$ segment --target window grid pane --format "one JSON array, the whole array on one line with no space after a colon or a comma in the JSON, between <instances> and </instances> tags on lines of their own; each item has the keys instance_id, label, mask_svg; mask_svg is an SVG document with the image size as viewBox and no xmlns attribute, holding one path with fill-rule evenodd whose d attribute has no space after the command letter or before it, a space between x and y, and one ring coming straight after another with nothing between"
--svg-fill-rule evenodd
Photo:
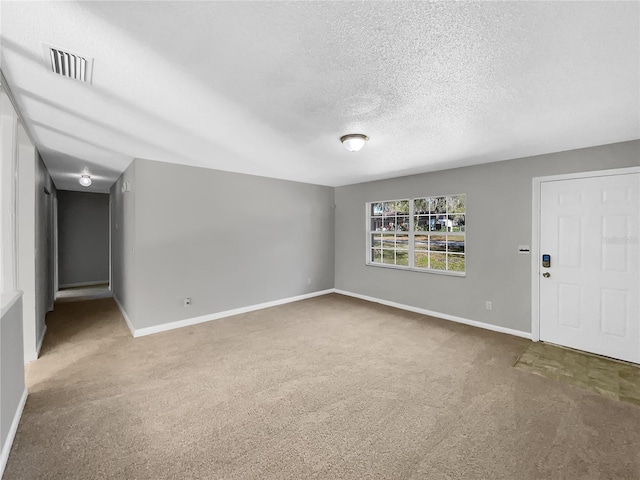
<instances>
[{"instance_id":1,"label":"window grid pane","mask_svg":"<svg viewBox=\"0 0 640 480\"><path fill-rule=\"evenodd\" d=\"M369 224L371 232L386 232L379 234L371 234L371 258L373 263L381 263L425 270L452 271L465 273L466 268L466 194L445 196L425 197L408 200L395 200L371 203L369 208L370 216Z\"/></svg>"}]
</instances>

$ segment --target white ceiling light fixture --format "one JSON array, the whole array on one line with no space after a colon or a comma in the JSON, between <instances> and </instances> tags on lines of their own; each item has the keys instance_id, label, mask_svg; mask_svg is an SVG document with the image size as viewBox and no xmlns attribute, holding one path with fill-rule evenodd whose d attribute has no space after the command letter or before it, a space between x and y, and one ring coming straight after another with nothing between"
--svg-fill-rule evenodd
<instances>
[{"instance_id":1,"label":"white ceiling light fixture","mask_svg":"<svg viewBox=\"0 0 640 480\"><path fill-rule=\"evenodd\" d=\"M84 174L83 174L79 180L79 183L84 187L89 187L92 183L92 181L90 175Z\"/></svg>"},{"instance_id":2,"label":"white ceiling light fixture","mask_svg":"<svg viewBox=\"0 0 640 480\"><path fill-rule=\"evenodd\" d=\"M362 134L348 134L341 137L340 140L346 149L351 152L355 152L360 151L364 147L365 143L369 139L366 135Z\"/></svg>"}]
</instances>

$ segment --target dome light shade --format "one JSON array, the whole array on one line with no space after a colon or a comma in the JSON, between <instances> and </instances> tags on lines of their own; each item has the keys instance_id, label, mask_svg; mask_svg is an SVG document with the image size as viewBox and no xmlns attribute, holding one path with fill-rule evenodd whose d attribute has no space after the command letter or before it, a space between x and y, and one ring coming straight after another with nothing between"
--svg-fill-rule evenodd
<instances>
[{"instance_id":1,"label":"dome light shade","mask_svg":"<svg viewBox=\"0 0 640 480\"><path fill-rule=\"evenodd\" d=\"M89 187L92 183L92 181L89 175L82 175L79 181L80 184L85 187Z\"/></svg>"},{"instance_id":2,"label":"dome light shade","mask_svg":"<svg viewBox=\"0 0 640 480\"><path fill-rule=\"evenodd\" d=\"M346 149L351 152L356 152L360 150L364 147L365 143L369 138L365 135L361 134L349 134L341 137L340 140Z\"/></svg>"}]
</instances>

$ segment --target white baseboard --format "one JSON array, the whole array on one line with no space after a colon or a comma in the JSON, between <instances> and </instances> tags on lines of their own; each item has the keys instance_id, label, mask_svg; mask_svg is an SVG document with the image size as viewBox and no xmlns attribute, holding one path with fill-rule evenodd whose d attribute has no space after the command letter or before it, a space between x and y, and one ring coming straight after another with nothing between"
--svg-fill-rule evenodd
<instances>
[{"instance_id":1,"label":"white baseboard","mask_svg":"<svg viewBox=\"0 0 640 480\"><path fill-rule=\"evenodd\" d=\"M106 284L110 284L108 279L106 280L98 281L84 282L68 284L59 285L57 290L61 290L67 288L86 287Z\"/></svg>"},{"instance_id":2,"label":"white baseboard","mask_svg":"<svg viewBox=\"0 0 640 480\"><path fill-rule=\"evenodd\" d=\"M340 294L412 312L439 318L476 327L529 339L533 338L530 333L451 315L389 301L333 288L325 290L282 299L230 310L181 320L139 329L135 329L121 304L115 296L113 297L125 320L134 338L145 336L206 322L276 306L333 293Z\"/></svg>"},{"instance_id":3,"label":"white baseboard","mask_svg":"<svg viewBox=\"0 0 640 480\"><path fill-rule=\"evenodd\" d=\"M333 293L334 289L319 291L301 295L253 305L225 311L181 320L139 329L132 329L133 337L139 337L175 329L228 317L271 307L285 304Z\"/></svg>"},{"instance_id":4,"label":"white baseboard","mask_svg":"<svg viewBox=\"0 0 640 480\"><path fill-rule=\"evenodd\" d=\"M0 478L2 478L8 459L10 452L17 430L28 395L27 389L25 388L18 405L4 444L0 456Z\"/></svg>"},{"instance_id":5,"label":"white baseboard","mask_svg":"<svg viewBox=\"0 0 640 480\"><path fill-rule=\"evenodd\" d=\"M125 320L128 327L131 332L132 336L136 337L136 332L126 312L116 296L114 294L112 298L113 298L120 311L122 315Z\"/></svg>"},{"instance_id":6,"label":"white baseboard","mask_svg":"<svg viewBox=\"0 0 640 480\"><path fill-rule=\"evenodd\" d=\"M439 318L476 327L516 336L528 339L531 339L531 333L521 331L482 322L468 319L447 314L428 310L377 298L346 291L338 289L334 289L335 293L360 299L412 312Z\"/></svg>"}]
</instances>

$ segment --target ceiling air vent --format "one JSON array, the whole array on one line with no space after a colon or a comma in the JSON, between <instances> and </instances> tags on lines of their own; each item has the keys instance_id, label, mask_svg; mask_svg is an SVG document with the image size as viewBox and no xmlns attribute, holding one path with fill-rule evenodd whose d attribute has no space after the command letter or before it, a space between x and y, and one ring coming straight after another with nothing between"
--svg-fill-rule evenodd
<instances>
[{"instance_id":1,"label":"ceiling air vent","mask_svg":"<svg viewBox=\"0 0 640 480\"><path fill-rule=\"evenodd\" d=\"M91 83L91 76L93 59L52 47L46 46L48 56L53 73L84 82Z\"/></svg>"}]
</instances>

